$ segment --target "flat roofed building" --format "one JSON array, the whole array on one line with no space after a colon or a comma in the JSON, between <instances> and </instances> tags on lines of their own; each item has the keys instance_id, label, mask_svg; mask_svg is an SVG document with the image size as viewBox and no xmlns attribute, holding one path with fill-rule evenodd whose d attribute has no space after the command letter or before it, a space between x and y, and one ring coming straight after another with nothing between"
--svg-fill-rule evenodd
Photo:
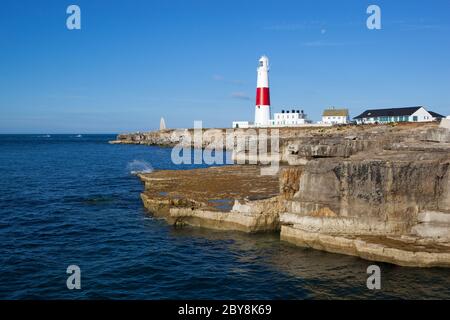
<instances>
[{"instance_id":1,"label":"flat roofed building","mask_svg":"<svg viewBox=\"0 0 450 320\"><path fill-rule=\"evenodd\" d=\"M248 121L233 121L232 124L232 128L250 128L253 124Z\"/></svg>"},{"instance_id":2,"label":"flat roofed building","mask_svg":"<svg viewBox=\"0 0 450 320\"><path fill-rule=\"evenodd\" d=\"M270 121L270 125L273 126L277 127L290 126L299 126L312 123L307 118L307 114L302 110L292 109L294 110L284 110L283 109L281 113L274 113L274 117Z\"/></svg>"}]
</instances>

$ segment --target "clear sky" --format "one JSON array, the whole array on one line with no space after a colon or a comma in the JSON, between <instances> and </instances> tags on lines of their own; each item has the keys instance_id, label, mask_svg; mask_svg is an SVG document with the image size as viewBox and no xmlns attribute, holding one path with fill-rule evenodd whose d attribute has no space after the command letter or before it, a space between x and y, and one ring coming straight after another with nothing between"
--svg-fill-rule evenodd
<instances>
[{"instance_id":1,"label":"clear sky","mask_svg":"<svg viewBox=\"0 0 450 320\"><path fill-rule=\"evenodd\" d=\"M253 120L257 60L263 54L268 55L271 62L270 83L273 112L288 108L304 109L313 120L319 120L323 109L330 106L348 107L353 117L368 108L393 107L424 105L439 113L450 115L450 0L371 1L353 0L238 1L230 0L162 0L158 1L54 0L1 0L0 8L0 133L114 133L158 128L160 117L164 116L168 127L191 127L194 120L203 120L205 127L230 127L233 120ZM382 30L368 30L366 26L366 9L371 4L380 5L382 12ZM67 30L66 25L66 9L72 3L81 7L81 30Z\"/></svg>"}]
</instances>

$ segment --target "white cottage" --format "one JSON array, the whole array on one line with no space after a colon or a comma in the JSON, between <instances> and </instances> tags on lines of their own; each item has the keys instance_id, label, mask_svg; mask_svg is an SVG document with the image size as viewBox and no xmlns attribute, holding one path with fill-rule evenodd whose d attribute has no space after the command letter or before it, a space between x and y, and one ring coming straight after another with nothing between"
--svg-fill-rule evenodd
<instances>
[{"instance_id":1,"label":"white cottage","mask_svg":"<svg viewBox=\"0 0 450 320\"><path fill-rule=\"evenodd\" d=\"M324 111L322 115L322 124L329 124L333 125L338 124L345 124L349 123L349 113L348 109L337 109L333 107L325 110Z\"/></svg>"}]
</instances>

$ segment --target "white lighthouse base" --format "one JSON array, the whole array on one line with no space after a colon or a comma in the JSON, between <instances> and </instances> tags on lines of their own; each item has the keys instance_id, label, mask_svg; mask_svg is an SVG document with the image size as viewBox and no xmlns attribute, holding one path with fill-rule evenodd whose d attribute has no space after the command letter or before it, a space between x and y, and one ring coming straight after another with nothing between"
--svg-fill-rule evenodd
<instances>
[{"instance_id":1,"label":"white lighthouse base","mask_svg":"<svg viewBox=\"0 0 450 320\"><path fill-rule=\"evenodd\" d=\"M266 127L270 126L270 106L266 106L262 105L263 106L255 106L255 121L254 123L255 127Z\"/></svg>"}]
</instances>

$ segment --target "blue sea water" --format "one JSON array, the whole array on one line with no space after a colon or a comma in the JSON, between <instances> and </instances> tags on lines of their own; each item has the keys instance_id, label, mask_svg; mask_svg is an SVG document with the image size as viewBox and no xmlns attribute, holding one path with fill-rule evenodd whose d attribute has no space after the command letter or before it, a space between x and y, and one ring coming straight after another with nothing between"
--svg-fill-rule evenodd
<instances>
[{"instance_id":1,"label":"blue sea water","mask_svg":"<svg viewBox=\"0 0 450 320\"><path fill-rule=\"evenodd\" d=\"M224 232L192 228L175 228L149 215L142 206L139 195L143 188L141 181L130 172L151 169L187 169L171 164L170 149L156 147L108 144L114 135L0 135L0 299L277 299L420 298L450 298L450 271L446 269L406 268L380 263L382 274L382 290L370 291L366 286L366 268L373 263L358 258L299 248L280 241L278 235L248 235L236 232ZM68 290L66 286L66 268L74 264L81 268L81 290Z\"/></svg>"}]
</instances>

